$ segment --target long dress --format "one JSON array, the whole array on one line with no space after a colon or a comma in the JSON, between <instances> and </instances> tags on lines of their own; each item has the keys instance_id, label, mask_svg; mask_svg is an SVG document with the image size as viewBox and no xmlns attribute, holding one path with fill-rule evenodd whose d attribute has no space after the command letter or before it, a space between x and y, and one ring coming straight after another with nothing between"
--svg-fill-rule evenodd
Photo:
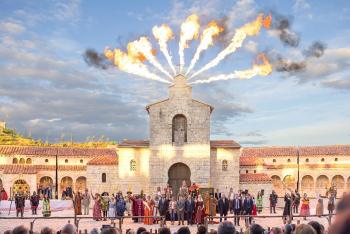
<instances>
[{"instance_id":1,"label":"long dress","mask_svg":"<svg viewBox=\"0 0 350 234\"><path fill-rule=\"evenodd\" d=\"M316 215L320 216L324 214L324 212L323 199L321 198L319 198L316 206Z\"/></svg>"},{"instance_id":2,"label":"long dress","mask_svg":"<svg viewBox=\"0 0 350 234\"><path fill-rule=\"evenodd\" d=\"M49 217L51 215L50 204L50 200L45 198L43 199L42 208L42 212L44 217Z\"/></svg>"},{"instance_id":3,"label":"long dress","mask_svg":"<svg viewBox=\"0 0 350 234\"><path fill-rule=\"evenodd\" d=\"M284 199L285 203L283 214L283 216L290 216L291 214L291 198L287 196L286 195Z\"/></svg>"},{"instance_id":4,"label":"long dress","mask_svg":"<svg viewBox=\"0 0 350 234\"><path fill-rule=\"evenodd\" d=\"M108 213L108 217L112 220L114 220L116 216L116 203L114 202L110 202L109 205Z\"/></svg>"},{"instance_id":5,"label":"long dress","mask_svg":"<svg viewBox=\"0 0 350 234\"><path fill-rule=\"evenodd\" d=\"M101 205L99 196L95 196L97 197L93 197L95 204L94 202L93 211L93 219L97 221L101 220L102 219L101 212Z\"/></svg>"},{"instance_id":6,"label":"long dress","mask_svg":"<svg viewBox=\"0 0 350 234\"><path fill-rule=\"evenodd\" d=\"M82 215L81 202L82 198L79 194L75 196L75 202L74 200L75 204L75 211L76 215Z\"/></svg>"},{"instance_id":7,"label":"long dress","mask_svg":"<svg viewBox=\"0 0 350 234\"><path fill-rule=\"evenodd\" d=\"M310 214L310 210L309 203L310 203L308 198L303 198L302 203L300 214L300 216L309 216Z\"/></svg>"},{"instance_id":8,"label":"long dress","mask_svg":"<svg viewBox=\"0 0 350 234\"><path fill-rule=\"evenodd\" d=\"M255 216L257 215L257 207L255 199L253 199L253 206L252 211L252 215Z\"/></svg>"},{"instance_id":9,"label":"long dress","mask_svg":"<svg viewBox=\"0 0 350 234\"><path fill-rule=\"evenodd\" d=\"M196 209L195 222L198 224L203 224L204 218L204 202L202 201L197 201L196 205Z\"/></svg>"},{"instance_id":10,"label":"long dress","mask_svg":"<svg viewBox=\"0 0 350 234\"><path fill-rule=\"evenodd\" d=\"M256 202L257 212L260 213L262 212L263 207L263 203L262 196L257 196Z\"/></svg>"},{"instance_id":11,"label":"long dress","mask_svg":"<svg viewBox=\"0 0 350 234\"><path fill-rule=\"evenodd\" d=\"M151 199L150 201L146 201L146 203L144 207L144 216L153 216L153 211L154 203ZM144 224L150 225L153 224L153 218L144 218Z\"/></svg>"}]
</instances>

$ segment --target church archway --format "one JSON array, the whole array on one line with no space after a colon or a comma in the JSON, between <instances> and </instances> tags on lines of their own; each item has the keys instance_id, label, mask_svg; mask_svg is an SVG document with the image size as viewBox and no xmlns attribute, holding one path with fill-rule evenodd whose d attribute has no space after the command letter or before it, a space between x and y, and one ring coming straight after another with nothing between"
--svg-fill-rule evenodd
<instances>
[{"instance_id":1,"label":"church archway","mask_svg":"<svg viewBox=\"0 0 350 234\"><path fill-rule=\"evenodd\" d=\"M28 184L25 180L21 179L19 179L15 181L13 185L13 192L14 194L19 193L25 194L26 195L30 194L30 188Z\"/></svg>"},{"instance_id":2,"label":"church archway","mask_svg":"<svg viewBox=\"0 0 350 234\"><path fill-rule=\"evenodd\" d=\"M182 163L175 163L169 168L168 175L168 182L170 186L171 186L173 190L173 194L176 196L182 184L182 181L184 181L184 179L189 187L191 183L191 173L190 169L186 164Z\"/></svg>"},{"instance_id":3,"label":"church archway","mask_svg":"<svg viewBox=\"0 0 350 234\"><path fill-rule=\"evenodd\" d=\"M52 188L53 184L53 179L51 177L47 176L42 176L44 177L41 177L39 181L39 185L42 189L51 188Z\"/></svg>"}]
</instances>

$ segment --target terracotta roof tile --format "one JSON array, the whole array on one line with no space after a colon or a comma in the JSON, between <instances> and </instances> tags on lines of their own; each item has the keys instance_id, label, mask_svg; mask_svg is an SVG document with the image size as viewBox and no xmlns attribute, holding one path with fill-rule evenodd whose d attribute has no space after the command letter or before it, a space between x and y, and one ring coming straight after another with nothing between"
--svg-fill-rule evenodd
<instances>
[{"instance_id":1,"label":"terracotta roof tile","mask_svg":"<svg viewBox=\"0 0 350 234\"><path fill-rule=\"evenodd\" d=\"M149 140L125 140L121 142L118 146L119 147L136 147L145 148L149 147Z\"/></svg>"},{"instance_id":2,"label":"terracotta roof tile","mask_svg":"<svg viewBox=\"0 0 350 234\"><path fill-rule=\"evenodd\" d=\"M240 166L251 166L264 165L264 163L263 159L257 157L247 156L245 157L240 157Z\"/></svg>"},{"instance_id":3,"label":"terracotta roof tile","mask_svg":"<svg viewBox=\"0 0 350 234\"><path fill-rule=\"evenodd\" d=\"M35 166L21 165L7 165L3 167L3 174L36 174L37 172L37 170Z\"/></svg>"},{"instance_id":4,"label":"terracotta roof tile","mask_svg":"<svg viewBox=\"0 0 350 234\"><path fill-rule=\"evenodd\" d=\"M260 157L279 156L296 156L297 154L297 148L295 147L253 147L251 148L243 148L242 152L241 157L249 157L247 156L254 157Z\"/></svg>"},{"instance_id":5,"label":"terracotta roof tile","mask_svg":"<svg viewBox=\"0 0 350 234\"><path fill-rule=\"evenodd\" d=\"M240 183L248 183L252 182L257 183L257 182L264 183L270 183L271 181L271 179L267 174L261 173L252 174L254 173L249 173L247 174L240 174Z\"/></svg>"},{"instance_id":6,"label":"terracotta roof tile","mask_svg":"<svg viewBox=\"0 0 350 234\"><path fill-rule=\"evenodd\" d=\"M242 146L236 142L232 140L211 140L210 143L211 148L239 148Z\"/></svg>"},{"instance_id":7,"label":"terracotta roof tile","mask_svg":"<svg viewBox=\"0 0 350 234\"><path fill-rule=\"evenodd\" d=\"M117 165L117 157L115 156L98 156L100 157L96 157L90 160L87 164L88 165Z\"/></svg>"},{"instance_id":8,"label":"terracotta roof tile","mask_svg":"<svg viewBox=\"0 0 350 234\"><path fill-rule=\"evenodd\" d=\"M84 157L84 156L88 157L101 156L116 156L116 149L98 148L99 149L93 148L84 148L62 147L49 147L27 146L14 146L0 145L0 154L8 156L10 155L14 155L49 156L54 156L57 154L60 156Z\"/></svg>"},{"instance_id":9,"label":"terracotta roof tile","mask_svg":"<svg viewBox=\"0 0 350 234\"><path fill-rule=\"evenodd\" d=\"M9 164L11 165L0 165L0 171L3 171L4 174L34 174L38 172L39 171L51 171L55 170L55 165L15 165ZM58 168L59 171L84 171L86 170L86 166L82 165L59 165Z\"/></svg>"},{"instance_id":10,"label":"terracotta roof tile","mask_svg":"<svg viewBox=\"0 0 350 234\"><path fill-rule=\"evenodd\" d=\"M301 146L299 151L301 156L323 155L350 155L350 145L335 145L331 146L315 146L308 147L306 146L302 147Z\"/></svg>"}]
</instances>

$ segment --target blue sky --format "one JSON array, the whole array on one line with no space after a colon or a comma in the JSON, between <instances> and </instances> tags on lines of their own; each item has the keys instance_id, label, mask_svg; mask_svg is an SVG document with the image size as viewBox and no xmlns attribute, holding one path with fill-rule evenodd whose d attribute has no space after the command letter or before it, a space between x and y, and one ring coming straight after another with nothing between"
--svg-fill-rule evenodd
<instances>
[{"instance_id":1,"label":"blue sky","mask_svg":"<svg viewBox=\"0 0 350 234\"><path fill-rule=\"evenodd\" d=\"M276 30L262 31L260 35L247 38L240 49L216 67L202 74L202 78L221 73L227 73L250 67L258 52L276 53L291 61L304 61L303 51L315 41L320 41L326 45L323 57L307 59L305 70L292 73L274 71L269 77L258 77L248 80L228 80L193 86L194 98L207 102L215 107L212 117L211 139L233 139L245 146L276 145L319 145L348 144L350 140L350 44L350 3L346 1L312 1L308 0L272 1L243 0L233 1L224 0L200 1L152 1L148 0L128 1L28 1L2 0L0 5L0 119L5 119L10 127L25 135L52 141L67 140L72 136L75 140L84 141L88 138L107 138L113 140L148 138L148 117L144 106L167 96L167 85L121 72L113 68L103 70L86 65L82 55L86 49L91 48L101 52L106 46L124 48L128 42L142 36L149 36L155 49L159 47L151 35L152 26L168 23L177 36L169 44L174 63L178 64L177 46L180 23L190 14L198 13L202 27L211 20L225 21L227 39L231 37L237 27L256 18L258 12L268 12L288 18L291 23L290 31L300 36L300 44L296 47L287 46L280 41ZM228 42L223 40L208 49L195 67L194 71L214 57ZM194 40L184 54L188 65L199 42ZM158 59L168 69L164 56L159 54Z\"/></svg>"}]
</instances>

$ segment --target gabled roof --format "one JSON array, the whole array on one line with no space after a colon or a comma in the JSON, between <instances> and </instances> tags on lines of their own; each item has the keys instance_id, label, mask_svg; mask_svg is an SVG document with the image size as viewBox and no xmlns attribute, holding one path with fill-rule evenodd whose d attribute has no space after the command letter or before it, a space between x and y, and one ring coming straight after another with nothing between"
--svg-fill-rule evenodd
<instances>
[{"instance_id":1,"label":"gabled roof","mask_svg":"<svg viewBox=\"0 0 350 234\"><path fill-rule=\"evenodd\" d=\"M100 156L96 157L90 160L87 164L88 165L109 165L114 166L112 165L117 165L117 163L118 161L116 156Z\"/></svg>"},{"instance_id":2,"label":"gabled roof","mask_svg":"<svg viewBox=\"0 0 350 234\"><path fill-rule=\"evenodd\" d=\"M148 148L149 146L149 140L125 140L123 141L117 146L121 148L125 147L126 148L130 147L135 148L133 147L138 148Z\"/></svg>"},{"instance_id":3,"label":"gabled roof","mask_svg":"<svg viewBox=\"0 0 350 234\"><path fill-rule=\"evenodd\" d=\"M240 144L239 144L233 140L211 140L210 143L210 147L213 148L239 148L241 147Z\"/></svg>"},{"instance_id":4,"label":"gabled roof","mask_svg":"<svg viewBox=\"0 0 350 234\"><path fill-rule=\"evenodd\" d=\"M86 148L64 147L56 147L22 146L16 146L0 145L0 154L7 156L17 155L40 156L57 156L55 155L63 156L82 157L107 156L111 156L116 155L116 149L98 148Z\"/></svg>"},{"instance_id":5,"label":"gabled roof","mask_svg":"<svg viewBox=\"0 0 350 234\"><path fill-rule=\"evenodd\" d=\"M240 174L240 183L271 183L272 180L271 179L267 174L263 173L249 173L245 174Z\"/></svg>"}]
</instances>

